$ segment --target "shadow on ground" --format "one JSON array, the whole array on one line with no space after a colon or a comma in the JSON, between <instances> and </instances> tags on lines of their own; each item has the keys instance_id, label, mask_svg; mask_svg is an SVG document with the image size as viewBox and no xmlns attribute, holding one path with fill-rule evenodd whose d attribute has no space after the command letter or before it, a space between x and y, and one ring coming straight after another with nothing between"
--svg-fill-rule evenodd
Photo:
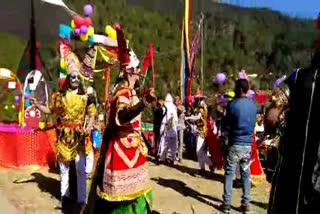
<instances>
[{"instance_id":1,"label":"shadow on ground","mask_svg":"<svg viewBox=\"0 0 320 214\"><path fill-rule=\"evenodd\" d=\"M20 184L29 183L37 183L38 186L41 191L44 192L48 193L59 201L61 199L60 196L60 184L59 180L53 178L47 177L40 173L32 173L31 176L33 176L26 179L19 178L12 182L18 185ZM68 214L80 214L80 210L81 208L77 205L75 200L70 199L64 201L62 209L58 207L58 203L55 209L61 209L63 213Z\"/></svg>"},{"instance_id":2,"label":"shadow on ground","mask_svg":"<svg viewBox=\"0 0 320 214\"><path fill-rule=\"evenodd\" d=\"M222 204L223 201L221 199L211 196L202 194L187 186L184 182L173 179L153 178L150 179L154 181L158 184L165 187L170 188L176 191L186 197L191 197L201 202L211 206L218 210L220 209L218 205L211 202L212 201L219 202L217 203ZM231 208L237 211L240 211L240 209L232 206Z\"/></svg>"},{"instance_id":3,"label":"shadow on ground","mask_svg":"<svg viewBox=\"0 0 320 214\"><path fill-rule=\"evenodd\" d=\"M267 210L268 208L268 203L257 202L255 201L251 201L250 203L257 206Z\"/></svg>"}]
</instances>

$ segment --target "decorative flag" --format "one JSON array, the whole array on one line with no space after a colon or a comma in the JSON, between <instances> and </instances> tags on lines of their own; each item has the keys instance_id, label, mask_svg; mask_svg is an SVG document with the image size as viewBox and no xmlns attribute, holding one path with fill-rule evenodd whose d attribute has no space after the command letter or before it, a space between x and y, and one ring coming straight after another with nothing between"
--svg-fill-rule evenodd
<instances>
[{"instance_id":1,"label":"decorative flag","mask_svg":"<svg viewBox=\"0 0 320 214\"><path fill-rule=\"evenodd\" d=\"M195 69L196 58L198 51L199 44L200 40L200 35L201 35L200 31L203 19L202 21L201 19L201 22L199 24L198 29L192 42L190 52L191 50L190 54L191 68L191 76L194 77Z\"/></svg>"},{"instance_id":2,"label":"decorative flag","mask_svg":"<svg viewBox=\"0 0 320 214\"><path fill-rule=\"evenodd\" d=\"M144 57L144 60L142 65L141 74L142 78L143 78L141 82L141 94L143 93L143 89L150 66L151 66L153 86L154 89L155 87L155 80L154 67L153 50L153 44L151 40L149 43L149 45L146 54Z\"/></svg>"},{"instance_id":3,"label":"decorative flag","mask_svg":"<svg viewBox=\"0 0 320 214\"><path fill-rule=\"evenodd\" d=\"M184 105L187 97L188 101L191 96L191 78L192 80L191 71L190 51L189 38L189 30L191 14L191 0L185 0L185 12L182 27L181 51L181 55L180 74L180 91L181 103L182 101Z\"/></svg>"},{"instance_id":4,"label":"decorative flag","mask_svg":"<svg viewBox=\"0 0 320 214\"><path fill-rule=\"evenodd\" d=\"M41 60L39 54L38 47L39 49L39 45L38 41L36 44L36 48L33 54L35 54L35 64L34 62L35 69L32 68L31 61L31 42L29 41L26 47L23 55L20 61L17 73L17 76L21 83L23 84L25 81L25 79L29 72L33 70L37 70L42 71L43 69L43 65L42 67Z\"/></svg>"}]
</instances>

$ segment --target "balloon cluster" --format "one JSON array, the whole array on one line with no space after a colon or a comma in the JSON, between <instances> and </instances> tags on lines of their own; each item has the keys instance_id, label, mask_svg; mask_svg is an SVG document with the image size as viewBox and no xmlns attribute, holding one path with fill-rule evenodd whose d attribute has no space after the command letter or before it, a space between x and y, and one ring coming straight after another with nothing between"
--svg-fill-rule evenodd
<instances>
[{"instance_id":1,"label":"balloon cluster","mask_svg":"<svg viewBox=\"0 0 320 214\"><path fill-rule=\"evenodd\" d=\"M70 24L74 36L79 38L80 40L84 42L88 42L92 44L93 42L94 29L92 25L92 22L90 16L91 16L93 12L93 8L92 4L88 3L84 6L84 17L83 17L79 15L74 16Z\"/></svg>"}]
</instances>

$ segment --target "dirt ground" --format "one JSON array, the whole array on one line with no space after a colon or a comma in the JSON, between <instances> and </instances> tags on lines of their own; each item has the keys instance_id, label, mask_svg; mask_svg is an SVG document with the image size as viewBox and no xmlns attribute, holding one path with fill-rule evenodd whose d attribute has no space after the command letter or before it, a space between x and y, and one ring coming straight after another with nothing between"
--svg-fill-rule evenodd
<instances>
[{"instance_id":1,"label":"dirt ground","mask_svg":"<svg viewBox=\"0 0 320 214\"><path fill-rule=\"evenodd\" d=\"M154 214L210 214L219 213L218 206L222 203L223 181L223 171L217 171L214 175L208 172L206 176L202 177L198 176L196 171L197 165L196 161L186 160L182 163L173 167L164 165L156 165L150 158L149 165L149 173L151 185L153 189L153 206ZM59 175L55 173L50 173L48 168L30 168L26 169L0 169L0 213L24 213L28 214L61 213L61 210L55 209L58 202L59 194ZM267 213L267 207L270 185L266 184L262 184L251 189L251 214L262 214ZM240 213L239 210L242 191L241 186L236 182L233 189L232 208L231 213ZM1 212L7 209L10 211Z\"/></svg>"}]
</instances>

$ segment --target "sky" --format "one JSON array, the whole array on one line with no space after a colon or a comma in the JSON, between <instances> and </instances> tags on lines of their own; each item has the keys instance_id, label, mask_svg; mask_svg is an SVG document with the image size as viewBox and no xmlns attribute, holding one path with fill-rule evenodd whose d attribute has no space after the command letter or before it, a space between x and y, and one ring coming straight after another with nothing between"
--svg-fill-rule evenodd
<instances>
[{"instance_id":1,"label":"sky","mask_svg":"<svg viewBox=\"0 0 320 214\"><path fill-rule=\"evenodd\" d=\"M229 3L235 4L246 7L266 7L270 8L274 10L280 11L294 17L299 17L316 18L318 15L320 11L320 0L224 0L224 2Z\"/></svg>"}]
</instances>

